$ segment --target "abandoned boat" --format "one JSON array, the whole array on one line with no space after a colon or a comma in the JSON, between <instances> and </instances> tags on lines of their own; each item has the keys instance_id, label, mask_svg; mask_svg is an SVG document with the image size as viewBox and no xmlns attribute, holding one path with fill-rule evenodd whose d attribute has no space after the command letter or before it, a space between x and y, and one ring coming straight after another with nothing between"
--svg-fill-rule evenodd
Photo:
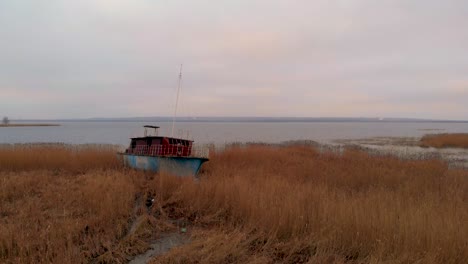
<instances>
[{"instance_id":1,"label":"abandoned boat","mask_svg":"<svg viewBox=\"0 0 468 264\"><path fill-rule=\"evenodd\" d=\"M179 176L195 176L204 162L208 161L207 154L202 155L193 151L193 140L170 137L158 136L158 131L159 127L146 125L144 136L131 138L129 147L122 154L124 165L137 169L158 172L163 172ZM154 135L148 135L148 129L154 129Z\"/></svg>"}]
</instances>

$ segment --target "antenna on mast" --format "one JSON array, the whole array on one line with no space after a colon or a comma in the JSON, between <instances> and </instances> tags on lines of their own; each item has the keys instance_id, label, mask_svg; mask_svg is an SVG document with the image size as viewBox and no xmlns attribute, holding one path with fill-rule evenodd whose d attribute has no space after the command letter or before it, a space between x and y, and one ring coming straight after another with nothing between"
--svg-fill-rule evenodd
<instances>
[{"instance_id":1,"label":"antenna on mast","mask_svg":"<svg viewBox=\"0 0 468 264\"><path fill-rule=\"evenodd\" d=\"M180 90L182 77L182 68L183 64L181 64L180 67L179 77L178 82L178 86L176 100L172 125L171 137L173 137L175 123L175 119L176 119L178 103Z\"/></svg>"}]
</instances>

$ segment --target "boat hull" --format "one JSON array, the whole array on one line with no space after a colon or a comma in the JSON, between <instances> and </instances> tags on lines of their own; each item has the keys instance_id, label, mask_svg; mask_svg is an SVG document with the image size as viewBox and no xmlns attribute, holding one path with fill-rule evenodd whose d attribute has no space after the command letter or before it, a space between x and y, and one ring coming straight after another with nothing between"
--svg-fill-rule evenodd
<instances>
[{"instance_id":1,"label":"boat hull","mask_svg":"<svg viewBox=\"0 0 468 264\"><path fill-rule=\"evenodd\" d=\"M162 172L174 175L181 176L195 176L198 172L202 164L209 160L206 158L189 157L155 156L151 156L130 154L122 153L124 165L135 169L142 170L158 172Z\"/></svg>"}]
</instances>

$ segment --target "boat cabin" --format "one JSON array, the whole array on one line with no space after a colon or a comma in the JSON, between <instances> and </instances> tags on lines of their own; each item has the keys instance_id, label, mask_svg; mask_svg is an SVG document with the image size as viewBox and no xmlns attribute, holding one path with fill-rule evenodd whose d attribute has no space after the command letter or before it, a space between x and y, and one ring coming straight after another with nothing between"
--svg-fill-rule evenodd
<instances>
[{"instance_id":1,"label":"boat cabin","mask_svg":"<svg viewBox=\"0 0 468 264\"><path fill-rule=\"evenodd\" d=\"M158 136L158 127L154 126L145 126L145 132L143 137L139 137L131 138L130 146L126 149L125 153L138 155L155 156L172 156L187 157L191 155L193 141L191 140L182 139L170 137ZM154 128L154 134L149 136L148 128Z\"/></svg>"}]
</instances>

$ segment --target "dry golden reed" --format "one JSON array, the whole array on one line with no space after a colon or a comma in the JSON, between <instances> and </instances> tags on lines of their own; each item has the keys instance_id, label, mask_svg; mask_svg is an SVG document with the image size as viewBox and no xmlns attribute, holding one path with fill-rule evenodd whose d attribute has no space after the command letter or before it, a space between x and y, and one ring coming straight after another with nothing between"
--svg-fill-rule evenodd
<instances>
[{"instance_id":1,"label":"dry golden reed","mask_svg":"<svg viewBox=\"0 0 468 264\"><path fill-rule=\"evenodd\" d=\"M149 193L157 199L149 214L141 218L141 233L150 236L165 230L164 223L157 225L156 221L185 220L192 237L191 242L152 259L153 263L448 263L464 263L468 256L468 171L448 169L446 164L438 160L404 161L391 157L375 157L359 151L349 150L342 154L320 153L310 147L270 147L266 146L236 147L212 155L211 160L205 164L199 180L165 175L146 174L123 168L113 148L100 147L35 146L0 148L0 263L126 263L127 257L143 252L149 244L138 236L129 234L129 229L136 213L146 209L135 210L135 204Z\"/></svg>"},{"instance_id":2,"label":"dry golden reed","mask_svg":"<svg viewBox=\"0 0 468 264\"><path fill-rule=\"evenodd\" d=\"M468 148L468 134L466 133L454 133L452 134L437 134L425 135L425 136L421 138L421 141L420 145L424 147L431 147L440 148L449 147L464 148Z\"/></svg>"},{"instance_id":3,"label":"dry golden reed","mask_svg":"<svg viewBox=\"0 0 468 264\"><path fill-rule=\"evenodd\" d=\"M46 170L64 170L77 172L84 171L95 168L103 169L120 168L121 164L117 158L117 151L115 147L108 145L87 145L79 146L52 144L36 144L28 145L12 145L0 147L0 170L5 171L19 171L45 169Z\"/></svg>"},{"instance_id":4,"label":"dry golden reed","mask_svg":"<svg viewBox=\"0 0 468 264\"><path fill-rule=\"evenodd\" d=\"M359 151L347 151L342 155L319 153L310 148L300 147L277 148L269 147L249 147L245 148L235 148L213 156L199 182L164 176L155 179L153 185L162 202L178 215L193 220L196 228L192 243L174 250L165 256L155 259L154 263L344 263L464 263L468 256L468 171L449 170L446 164L438 160L418 161L403 161L390 157L373 157Z\"/></svg>"},{"instance_id":5,"label":"dry golden reed","mask_svg":"<svg viewBox=\"0 0 468 264\"><path fill-rule=\"evenodd\" d=\"M117 159L115 150L110 147L32 146L15 146L0 149L0 263L70 263L107 262L101 260L106 258L110 262L125 261L126 256L138 253L147 246L134 236L126 237L129 221L133 214L134 203L141 175L133 171L123 169Z\"/></svg>"}]
</instances>

